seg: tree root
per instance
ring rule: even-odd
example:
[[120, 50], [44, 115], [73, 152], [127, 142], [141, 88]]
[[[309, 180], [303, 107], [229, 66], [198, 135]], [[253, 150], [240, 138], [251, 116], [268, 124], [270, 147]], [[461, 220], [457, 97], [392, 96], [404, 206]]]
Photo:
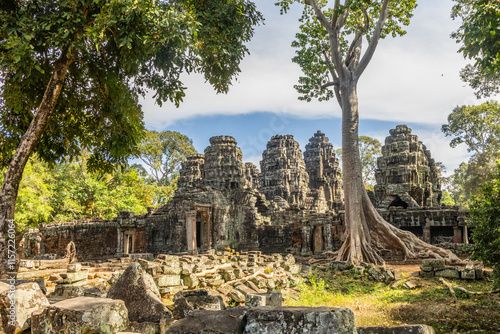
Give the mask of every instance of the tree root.
[[358, 229], [354, 231], [347, 230], [344, 242], [338, 253], [336, 261], [347, 261], [357, 264], [362, 261], [377, 264], [385, 263], [379, 253], [383, 251], [398, 250], [402, 251], [406, 259], [417, 259], [432, 258], [443, 259], [448, 263], [462, 262], [459, 258], [450, 251], [436, 246], [431, 245], [423, 241], [410, 232], [402, 230], [385, 221], [376, 210], [370, 200], [366, 192], [367, 191], [363, 191], [362, 204], [362, 212], [361, 217], [363, 221], [357, 225]]
[[451, 283], [449, 283], [443, 278], [439, 278], [439, 279], [443, 284], [447, 286], [450, 291], [455, 299], [457, 299], [456, 295], [455, 290], [458, 290], [470, 295], [478, 295], [493, 294], [500, 293], [500, 289], [492, 290], [488, 291], [478, 292], [471, 291], [459, 286], [453, 287]]

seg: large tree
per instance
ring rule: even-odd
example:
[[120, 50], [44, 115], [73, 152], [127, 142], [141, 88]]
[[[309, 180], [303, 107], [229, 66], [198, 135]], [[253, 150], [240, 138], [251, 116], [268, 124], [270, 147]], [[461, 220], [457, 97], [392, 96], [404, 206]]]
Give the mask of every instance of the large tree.
[[456, 4], [453, 6], [451, 15], [453, 19], [461, 19], [461, 26], [451, 35], [461, 46], [459, 50], [465, 57], [474, 61], [473, 63], [466, 66], [460, 73], [462, 80], [468, 83], [476, 92], [478, 98], [491, 96], [500, 92], [500, 8], [498, 0], [453, 0]]
[[462, 144], [466, 145], [468, 150], [472, 155], [467, 163], [462, 163], [455, 171], [451, 178], [451, 189], [456, 202], [467, 207], [470, 203], [472, 195], [477, 195], [482, 185], [486, 182], [492, 180], [496, 172], [496, 168], [495, 161], [500, 159], [500, 103], [495, 101], [490, 101], [480, 105], [474, 106], [457, 106], [448, 117], [448, 123], [443, 125], [442, 130], [445, 135], [452, 138], [449, 146], [454, 147]]
[[[342, 162], [345, 208], [345, 239], [336, 259], [357, 262], [364, 261], [374, 263], [384, 262], [379, 252], [390, 250], [399, 250], [406, 258], [429, 257], [441, 257], [450, 260], [459, 260], [450, 252], [423, 242], [410, 232], [400, 230], [382, 219], [370, 201], [363, 183], [358, 134], [359, 111], [358, 106], [357, 87], [359, 79], [371, 61], [380, 39], [390, 35], [394, 37], [405, 33], [401, 26], [408, 25], [416, 4], [415, 0], [392, 1], [388, 0], [334, 0], [332, 9], [327, 7], [329, 2], [324, 0], [306, 0], [299, 33], [292, 46], [298, 48], [297, 56], [292, 60], [300, 65], [304, 74], [296, 88], [304, 100], [315, 98], [326, 100], [335, 96], [342, 110]], [[302, 0], [283, 0], [277, 3], [285, 12], [293, 2], [304, 4]], [[368, 43], [366, 50], [362, 52], [364, 38]], [[329, 86], [334, 90], [326, 90]]]
[[7, 168], [0, 196], [0, 275], [8, 269], [6, 263], [6, 221], [13, 219], [18, 190], [24, 168], [31, 154], [36, 151], [42, 160], [53, 163], [64, 158], [78, 156], [83, 149], [92, 153], [88, 161], [89, 170], [101, 169], [108, 170], [119, 164], [124, 163], [141, 136], [143, 131], [142, 114], [138, 99], [150, 90], [154, 90], [157, 104], [170, 101], [178, 105], [182, 100], [185, 88], [179, 77], [182, 72], [201, 72], [218, 92], [226, 92], [232, 80], [239, 73], [239, 62], [248, 51], [244, 44], [253, 36], [253, 26], [261, 21], [263, 17], [249, 0], [175, 0], [171, 1], [127, 0], [8, 0], [0, 7], [0, 73], [2, 82], [0, 105], [1, 164]]

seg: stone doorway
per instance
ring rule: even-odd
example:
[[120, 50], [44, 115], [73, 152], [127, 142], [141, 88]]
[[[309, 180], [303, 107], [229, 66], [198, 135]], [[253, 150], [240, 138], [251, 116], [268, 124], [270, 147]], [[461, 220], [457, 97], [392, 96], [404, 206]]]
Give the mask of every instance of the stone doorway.
[[212, 223], [210, 217], [210, 209], [207, 207], [197, 207], [196, 209], [191, 211], [186, 214], [186, 225], [187, 247], [188, 252], [193, 252], [199, 250], [204, 250], [208, 249], [212, 247]]
[[135, 238], [136, 230], [134, 229], [128, 229], [123, 232], [124, 233], [123, 242], [123, 253], [126, 254], [130, 254], [135, 252]]
[[315, 253], [319, 253], [324, 251], [323, 227], [321, 226], [314, 226], [312, 231], [312, 235], [311, 250]]

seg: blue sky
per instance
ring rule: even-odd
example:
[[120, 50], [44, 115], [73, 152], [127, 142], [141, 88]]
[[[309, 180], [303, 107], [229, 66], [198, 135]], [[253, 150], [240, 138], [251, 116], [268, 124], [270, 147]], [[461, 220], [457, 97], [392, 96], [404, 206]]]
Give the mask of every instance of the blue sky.
[[[318, 130], [325, 133], [336, 148], [341, 147], [340, 109], [336, 101], [306, 103], [298, 100], [293, 87], [300, 75], [300, 68], [291, 62], [294, 52], [290, 45], [298, 28], [297, 20], [301, 12], [300, 6], [295, 6], [289, 14], [281, 16], [271, 0], [256, 0], [257, 8], [263, 13], [266, 20], [265, 25], [259, 26], [253, 39], [248, 45], [251, 53], [241, 64], [242, 72], [227, 95], [217, 94], [200, 76], [192, 75], [184, 78], [188, 91], [183, 104], [178, 109], [171, 105], [158, 106], [149, 98], [142, 101], [147, 129], [178, 131], [192, 138], [196, 148], [201, 154], [208, 144], [210, 137], [216, 135], [230, 135], [235, 137], [244, 154], [244, 160], [258, 164], [262, 152], [271, 136], [275, 134], [293, 134], [303, 150], [309, 138]], [[450, 172], [469, 157], [465, 147], [449, 148], [449, 140], [441, 132], [441, 125], [445, 123], [447, 115], [458, 105], [479, 104], [470, 88], [459, 80], [459, 70], [467, 63], [457, 51], [459, 46], [448, 36], [459, 24], [450, 18], [452, 0], [418, 0], [419, 5], [405, 36], [399, 38], [382, 40], [371, 62], [359, 82], [358, 91], [360, 106], [360, 135], [368, 135], [382, 141], [397, 124], [408, 124], [430, 150], [435, 160], [443, 162]]]

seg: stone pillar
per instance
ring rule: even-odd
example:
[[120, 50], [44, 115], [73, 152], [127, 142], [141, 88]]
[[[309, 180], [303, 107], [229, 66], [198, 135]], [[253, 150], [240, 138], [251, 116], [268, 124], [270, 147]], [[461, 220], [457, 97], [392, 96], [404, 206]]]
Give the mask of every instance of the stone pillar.
[[469, 244], [468, 232], [468, 228], [467, 225], [464, 225], [463, 228], [463, 243], [465, 244]]
[[310, 246], [310, 238], [311, 238], [310, 234], [311, 230], [310, 226], [303, 226], [302, 229], [302, 247], [301, 254], [304, 255], [311, 255], [312, 253]]
[[331, 251], [333, 250], [332, 235], [332, 225], [330, 224], [325, 224], [324, 230], [325, 244], [325, 251]]
[[121, 257], [123, 254], [124, 247], [123, 242], [124, 232], [122, 228], [117, 228], [117, 242], [116, 257]]
[[463, 242], [462, 237], [462, 227], [460, 226], [455, 226], [453, 227], [454, 231], [454, 243], [461, 243]]
[[422, 238], [424, 242], [430, 243], [431, 241], [431, 227], [429, 226], [424, 226], [423, 229], [423, 236]]
[[193, 253], [197, 249], [196, 244], [196, 212], [197, 211], [193, 210], [191, 211], [187, 211], [186, 214], [186, 235], [187, 249], [189, 253]]

